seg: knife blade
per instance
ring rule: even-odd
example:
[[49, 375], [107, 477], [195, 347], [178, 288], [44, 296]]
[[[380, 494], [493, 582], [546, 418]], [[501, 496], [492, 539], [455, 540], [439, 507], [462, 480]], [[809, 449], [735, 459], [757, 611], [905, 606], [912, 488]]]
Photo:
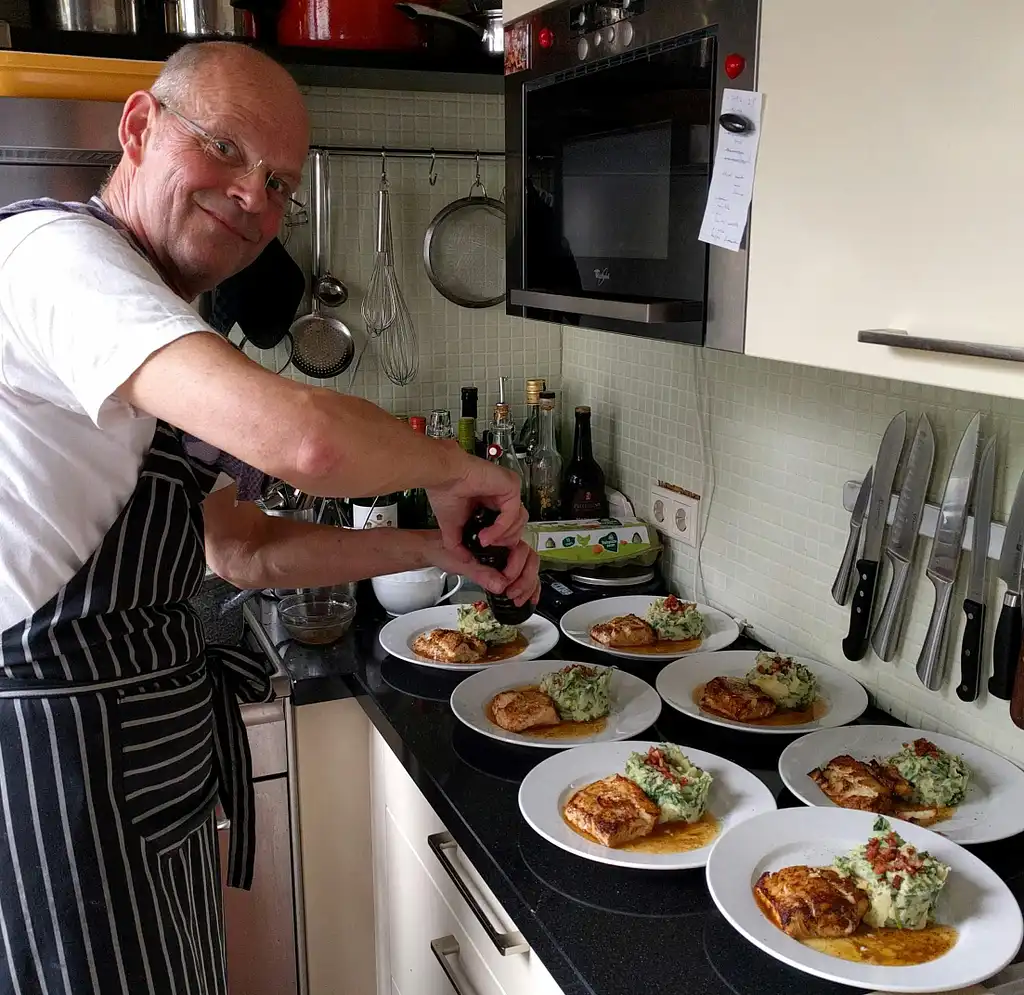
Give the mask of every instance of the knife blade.
[[849, 633], [842, 643], [844, 655], [851, 661], [863, 659], [868, 647], [869, 629], [876, 584], [883, 534], [887, 518], [893, 483], [905, 442], [907, 418], [907, 411], [902, 411], [891, 420], [883, 435], [876, 458], [866, 521], [864, 546], [861, 559], [857, 563], [857, 586], [852, 599]]
[[1019, 481], [1007, 524], [1005, 528], [997, 575], [1005, 584], [1006, 588], [994, 638], [993, 651], [993, 672], [988, 685], [990, 694], [1005, 701], [1011, 698], [1014, 674], [1020, 653], [1022, 624], [1020, 603], [1022, 550], [1024, 550], [1024, 472]]
[[902, 631], [905, 618], [911, 565], [933, 466], [935, 446], [933, 431], [927, 417], [922, 415], [918, 423], [908, 459], [907, 469], [886, 546], [886, 558], [891, 567], [892, 577], [883, 607], [872, 637], [872, 646], [876, 654], [885, 662], [893, 660]]
[[961, 645], [961, 681], [955, 691], [962, 701], [974, 701], [978, 697], [980, 686], [980, 667], [985, 625], [985, 578], [989, 547], [995, 468], [995, 437], [988, 441], [982, 455], [975, 487], [974, 522], [970, 574], [963, 607], [965, 622]]
[[845, 605], [853, 592], [853, 569], [862, 529], [864, 514], [869, 500], [873, 475], [873, 467], [870, 467], [864, 477], [851, 515], [848, 540], [839, 569], [831, 590], [834, 600], [841, 605]]
[[917, 663], [917, 675], [929, 690], [939, 690], [945, 681], [947, 669], [946, 660], [948, 613], [967, 520], [967, 509], [975, 467], [980, 426], [980, 412], [971, 419], [960, 442], [949, 471], [938, 516], [936, 531], [926, 572], [935, 589], [935, 601], [927, 633]]

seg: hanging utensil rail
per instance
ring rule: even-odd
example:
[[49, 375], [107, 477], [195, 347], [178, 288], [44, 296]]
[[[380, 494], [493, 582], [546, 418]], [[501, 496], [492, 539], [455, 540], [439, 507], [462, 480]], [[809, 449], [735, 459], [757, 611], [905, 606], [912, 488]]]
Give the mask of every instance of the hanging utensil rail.
[[366, 157], [379, 157], [383, 151], [390, 158], [407, 158], [463, 160], [472, 160], [479, 156], [480, 160], [500, 161], [505, 159], [505, 151], [497, 151], [441, 149], [375, 146], [315, 145], [310, 150], [316, 149], [332, 155]]

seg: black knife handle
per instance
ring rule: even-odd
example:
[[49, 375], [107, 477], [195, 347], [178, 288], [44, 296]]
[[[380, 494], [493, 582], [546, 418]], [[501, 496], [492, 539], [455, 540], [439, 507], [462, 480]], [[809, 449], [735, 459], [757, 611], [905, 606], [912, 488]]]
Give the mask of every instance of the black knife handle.
[[966, 703], [977, 699], [980, 687], [980, 667], [984, 630], [985, 606], [981, 603], [971, 600], [965, 600], [963, 604], [965, 623], [961, 646], [961, 681], [956, 690], [958, 697]]
[[867, 651], [871, 616], [879, 563], [860, 559], [857, 563], [857, 586], [851, 604], [850, 632], [843, 641], [842, 646], [844, 654], [848, 660], [857, 661], [862, 660]]
[[1019, 597], [1015, 592], [1007, 592], [1001, 610], [994, 638], [993, 653], [993, 673], [989, 683], [989, 694], [1005, 701], [1011, 698], [1015, 674], [1020, 653], [1022, 621]]

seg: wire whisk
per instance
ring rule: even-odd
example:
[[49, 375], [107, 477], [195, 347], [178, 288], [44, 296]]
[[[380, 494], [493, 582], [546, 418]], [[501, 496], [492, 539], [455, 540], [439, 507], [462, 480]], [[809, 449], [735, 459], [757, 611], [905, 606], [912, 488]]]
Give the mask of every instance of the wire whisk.
[[395, 316], [393, 321], [380, 335], [380, 352], [381, 368], [392, 383], [402, 386], [409, 384], [414, 380], [418, 371], [419, 354], [417, 334], [412, 316], [399, 283], [394, 263], [394, 249], [389, 215], [389, 221], [386, 237], [386, 262], [385, 271], [388, 289], [385, 296], [389, 301], [394, 300]]
[[380, 187], [379, 185], [375, 260], [367, 291], [361, 306], [361, 312], [368, 334], [378, 336], [396, 320], [398, 308], [388, 271], [394, 266], [390, 248], [392, 239], [391, 230], [389, 185], [386, 170], [386, 154], [382, 152]]

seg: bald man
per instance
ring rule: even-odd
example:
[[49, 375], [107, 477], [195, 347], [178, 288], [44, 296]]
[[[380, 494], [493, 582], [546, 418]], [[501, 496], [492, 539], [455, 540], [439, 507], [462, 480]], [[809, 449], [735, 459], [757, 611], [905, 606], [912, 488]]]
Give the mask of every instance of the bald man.
[[[233, 825], [227, 867], [230, 884], [248, 888], [253, 868], [253, 798], [248, 749], [237, 700], [262, 700], [270, 691], [260, 665], [237, 650], [204, 645], [200, 622], [187, 603], [201, 585], [205, 564], [240, 587], [315, 587], [431, 564], [470, 575], [521, 604], [538, 594], [536, 557], [520, 539], [525, 519], [516, 476], [447, 444], [423, 438], [368, 402], [276, 377], [252, 363], [203, 323], [187, 302], [250, 264], [273, 238], [294, 201], [307, 151], [308, 122], [299, 90], [281, 66], [241, 44], [209, 43], [185, 47], [169, 60], [153, 87], [128, 98], [118, 127], [123, 156], [104, 189], [86, 205], [31, 200], [0, 209], [0, 822], [0, 992], [35, 995], [212, 995], [226, 990], [214, 807], [218, 797]], [[317, 495], [363, 496], [426, 487], [441, 532], [324, 529], [265, 516], [239, 492], [263, 472]], [[477, 503], [496, 508], [501, 517], [481, 538], [512, 549], [504, 574], [477, 567], [460, 542], [461, 527]]]

